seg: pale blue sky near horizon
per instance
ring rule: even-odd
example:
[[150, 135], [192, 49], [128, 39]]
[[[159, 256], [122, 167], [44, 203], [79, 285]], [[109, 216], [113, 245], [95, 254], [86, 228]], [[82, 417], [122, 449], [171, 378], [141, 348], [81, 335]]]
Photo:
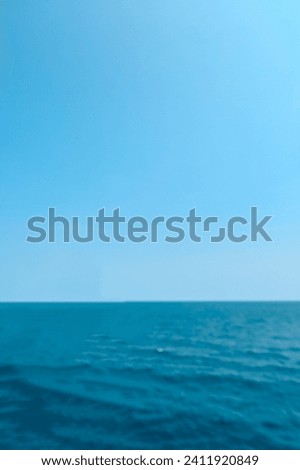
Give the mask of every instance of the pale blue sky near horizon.
[[[0, 301], [30, 301], [199, 300], [300, 300], [299, 290], [300, 112], [300, 3], [295, 1], [198, 1], [83, 0], [71, 1], [3, 0], [0, 5], [1, 37], [1, 98], [0, 247]], [[33, 215], [47, 215], [47, 207], [55, 207], [61, 215], [86, 217], [104, 206], [109, 211], [118, 206], [125, 216], [185, 215], [194, 206], [202, 216], [217, 215], [224, 219], [234, 215], [247, 216], [252, 205], [258, 206], [262, 215], [274, 215], [269, 229], [274, 241], [236, 244], [182, 243], [104, 244], [97, 240], [90, 244], [27, 244], [26, 220]]]

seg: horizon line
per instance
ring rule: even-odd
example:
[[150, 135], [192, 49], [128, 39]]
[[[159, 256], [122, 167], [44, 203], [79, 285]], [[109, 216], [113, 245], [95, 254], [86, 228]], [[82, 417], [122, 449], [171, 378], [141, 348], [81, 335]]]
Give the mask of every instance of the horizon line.
[[0, 304], [17, 304], [15, 303], [38, 304], [64, 303], [81, 304], [96, 304], [137, 303], [288, 303], [286, 302], [295, 303], [300, 303], [300, 299], [262, 299], [264, 300], [254, 299], [249, 300], [245, 299], [241, 299], [213, 300], [214, 299], [202, 300], [198, 299], [194, 300], [157, 300], [152, 300], [78, 300], [33, 300], [35, 301], [27, 300], [0, 300]]

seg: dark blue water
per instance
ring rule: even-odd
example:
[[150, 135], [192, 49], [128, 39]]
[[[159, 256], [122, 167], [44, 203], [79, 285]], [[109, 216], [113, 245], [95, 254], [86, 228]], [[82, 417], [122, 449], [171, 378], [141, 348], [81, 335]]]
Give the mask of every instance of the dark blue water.
[[271, 449], [300, 449], [300, 303], [180, 303], [50, 304], [0, 304], [0, 448], [9, 449]]

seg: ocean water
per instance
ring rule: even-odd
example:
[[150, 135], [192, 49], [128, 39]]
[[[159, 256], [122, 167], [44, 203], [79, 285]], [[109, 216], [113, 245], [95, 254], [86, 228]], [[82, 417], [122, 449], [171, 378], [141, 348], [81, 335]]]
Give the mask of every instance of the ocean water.
[[9, 304], [1, 303], [0, 309], [0, 449], [300, 449], [300, 303], [83, 303]]

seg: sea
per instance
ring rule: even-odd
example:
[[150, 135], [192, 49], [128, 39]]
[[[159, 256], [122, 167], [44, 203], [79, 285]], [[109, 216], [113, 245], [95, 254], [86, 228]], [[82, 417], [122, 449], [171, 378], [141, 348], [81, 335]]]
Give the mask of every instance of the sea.
[[7, 449], [198, 449], [300, 449], [300, 303], [294, 302], [127, 302], [121, 303], [0, 303], [0, 449]]

